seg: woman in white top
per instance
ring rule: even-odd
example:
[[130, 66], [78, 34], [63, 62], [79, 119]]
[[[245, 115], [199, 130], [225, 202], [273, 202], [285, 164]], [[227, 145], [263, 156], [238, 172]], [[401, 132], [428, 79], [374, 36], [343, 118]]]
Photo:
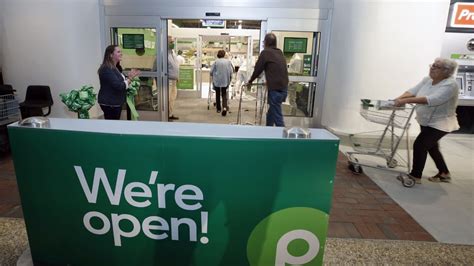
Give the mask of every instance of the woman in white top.
[[438, 174], [427, 179], [433, 182], [450, 182], [451, 178], [450, 173], [439, 149], [438, 141], [444, 136], [450, 132], [459, 129], [456, 115], [456, 111], [459, 89], [454, 79], [452, 78], [457, 68], [457, 63], [448, 59], [437, 58], [434, 63], [430, 65], [429, 77], [424, 78], [419, 84], [407, 91], [395, 100], [395, 105], [400, 106], [409, 103], [416, 103], [416, 108], [417, 120], [421, 127], [421, 131], [414, 142], [413, 153], [413, 166], [410, 175], [419, 185], [421, 183], [422, 173], [429, 153], [438, 168]]

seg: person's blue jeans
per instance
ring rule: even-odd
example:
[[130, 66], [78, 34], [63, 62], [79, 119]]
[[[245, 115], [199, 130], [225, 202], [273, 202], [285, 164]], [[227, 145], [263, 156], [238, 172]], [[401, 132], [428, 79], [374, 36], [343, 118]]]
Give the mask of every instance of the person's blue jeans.
[[267, 112], [266, 121], [266, 126], [272, 126], [276, 125], [278, 127], [285, 127], [284, 123], [281, 105], [286, 99], [287, 95], [287, 90], [286, 88], [282, 90], [269, 90], [268, 93], [268, 100], [269, 108]]

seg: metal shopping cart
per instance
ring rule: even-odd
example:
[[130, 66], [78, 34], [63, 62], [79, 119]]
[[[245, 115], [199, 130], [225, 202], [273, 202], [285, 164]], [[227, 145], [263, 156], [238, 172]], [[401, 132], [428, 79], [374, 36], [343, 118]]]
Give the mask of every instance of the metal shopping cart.
[[[266, 87], [264, 83], [254, 83], [249, 85], [247, 84], [242, 84], [240, 88], [240, 94], [238, 108], [237, 119], [236, 123], [231, 124], [243, 125], [241, 124], [250, 125], [262, 125], [262, 120], [263, 114], [265, 110], [266, 98]], [[254, 118], [254, 122], [242, 122], [243, 103], [244, 97], [246, 101], [255, 101]]]
[[7, 130], [7, 125], [20, 120], [20, 113], [18, 101], [15, 98], [13, 91], [8, 91], [8, 92], [0, 90], [0, 154], [2, 155], [9, 151], [8, 135]]
[[4, 126], [17, 121], [20, 119], [20, 114], [18, 100], [16, 100], [14, 94], [8, 94], [4, 95], [0, 95], [0, 126]]
[[213, 80], [211, 75], [210, 74], [209, 81], [208, 95], [207, 104], [207, 109], [210, 110], [211, 101], [214, 107], [216, 106], [216, 102], [214, 102], [211, 100], [215, 98], [215, 91], [213, 89]]
[[[414, 105], [410, 104], [400, 107], [395, 107], [393, 101], [383, 101], [379, 100], [361, 99], [360, 115], [368, 121], [385, 126], [383, 130], [354, 134], [350, 134], [349, 137], [354, 150], [353, 152], [347, 152], [349, 168], [353, 173], [358, 174], [362, 173], [362, 166], [372, 167], [401, 173], [397, 178], [406, 187], [414, 187], [415, 181], [407, 175], [411, 168], [410, 161], [410, 143], [408, 131], [410, 126], [410, 121], [415, 110]], [[355, 155], [366, 155], [381, 158], [385, 160], [385, 166], [374, 163], [361, 163]], [[405, 158], [398, 151], [404, 136], [406, 137], [407, 151]], [[401, 171], [400, 168], [406, 168], [406, 171]]]

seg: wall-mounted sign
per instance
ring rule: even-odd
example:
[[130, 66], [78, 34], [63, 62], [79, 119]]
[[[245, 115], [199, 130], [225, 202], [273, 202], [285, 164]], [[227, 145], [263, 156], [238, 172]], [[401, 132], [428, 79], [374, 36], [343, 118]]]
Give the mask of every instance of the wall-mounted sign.
[[203, 20], [202, 22], [202, 26], [205, 27], [209, 27], [224, 28], [225, 26], [225, 20]]
[[450, 26], [452, 27], [467, 28], [474, 28], [474, 3], [468, 3], [458, 2], [454, 4], [454, 6], [451, 17], [451, 21]]
[[145, 39], [144, 34], [123, 34], [122, 36], [123, 48], [126, 49], [144, 49], [145, 47]]
[[178, 89], [193, 89], [194, 87], [194, 68], [192, 67], [180, 67], [179, 77], [179, 81], [177, 85], [178, 85]]
[[307, 44], [308, 40], [309, 39], [305, 38], [304, 38], [284, 37], [284, 47], [283, 52], [286, 53], [306, 53], [307, 49]]

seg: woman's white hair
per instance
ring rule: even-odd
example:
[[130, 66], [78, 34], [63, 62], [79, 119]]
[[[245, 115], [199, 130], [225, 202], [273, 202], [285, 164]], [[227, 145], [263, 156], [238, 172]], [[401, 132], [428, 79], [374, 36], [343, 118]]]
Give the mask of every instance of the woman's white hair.
[[458, 65], [455, 61], [450, 59], [444, 58], [436, 58], [435, 61], [436, 62], [442, 66], [445, 70], [445, 71], [448, 76], [448, 77], [452, 77], [455, 73], [457, 69]]

